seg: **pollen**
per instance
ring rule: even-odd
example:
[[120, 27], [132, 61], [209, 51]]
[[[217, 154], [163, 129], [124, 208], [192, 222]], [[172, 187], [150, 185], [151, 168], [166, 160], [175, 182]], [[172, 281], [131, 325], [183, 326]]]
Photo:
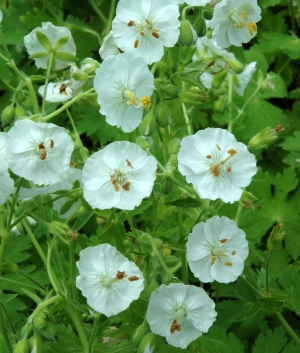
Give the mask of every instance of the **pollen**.
[[174, 331], [179, 331], [181, 330], [181, 326], [176, 320], [175, 318], [170, 328], [170, 333], [173, 334], [176, 332]]
[[142, 30], [140, 33], [143, 37], [145, 34]]
[[133, 170], [133, 167], [131, 163], [127, 158], [126, 160], [128, 167], [132, 168]]
[[141, 100], [142, 108], [144, 108], [144, 109], [149, 107], [150, 105], [151, 107], [151, 100], [149, 96], [143, 96]]
[[245, 11], [243, 11], [242, 14], [243, 19], [246, 20], [247, 20], [247, 12]]
[[213, 157], [211, 155], [207, 155], [206, 158], [211, 159]]
[[211, 260], [211, 265], [212, 267], [217, 259], [217, 256], [210, 256]]
[[217, 149], [220, 151], [221, 151], [221, 147], [217, 144], [216, 145]]
[[123, 279], [125, 276], [125, 271], [118, 271], [116, 275], [116, 278], [119, 279]]
[[44, 142], [43, 142], [39, 144], [38, 147], [40, 149], [45, 149]]
[[139, 41], [137, 38], [134, 43], [134, 48], [137, 48], [139, 43]]
[[222, 242], [222, 244], [227, 242], [228, 240], [229, 239], [226, 238], [219, 240], [221, 244]]
[[134, 21], [130, 20], [127, 24], [127, 26], [131, 26], [135, 25]]
[[257, 26], [254, 22], [250, 22], [247, 24], [247, 28], [251, 36], [253, 36], [256, 31], [257, 33]]
[[230, 156], [235, 156], [233, 155], [237, 154], [237, 151], [233, 149], [229, 149], [227, 152]]
[[233, 265], [232, 262], [225, 262], [225, 265], [231, 267]]
[[51, 138], [50, 140], [50, 148], [53, 148], [54, 146], [54, 142]]
[[135, 276], [131, 276], [127, 279], [132, 282], [133, 281], [135, 281], [139, 280], [139, 277]]
[[211, 169], [212, 174], [215, 174], [213, 175], [217, 177], [218, 175], [219, 177], [219, 169], [220, 165], [218, 164], [214, 164], [216, 165], [211, 166], [210, 171]]
[[231, 254], [233, 255], [237, 254], [236, 253], [235, 249], [234, 252], [233, 250]]
[[41, 161], [42, 160], [45, 160], [46, 158], [46, 151], [44, 151], [40, 156]]
[[119, 190], [119, 186], [117, 182], [117, 176], [115, 174], [111, 174], [113, 175], [110, 175], [111, 181], [113, 185], [116, 192], [120, 191]]
[[228, 166], [226, 170], [227, 172], [231, 172], [232, 169], [231, 166]]
[[152, 32], [152, 36], [156, 38], [159, 38], [159, 34], [157, 32], [153, 31]]
[[122, 187], [125, 191], [129, 191], [130, 182], [126, 182], [126, 183], [122, 185]]

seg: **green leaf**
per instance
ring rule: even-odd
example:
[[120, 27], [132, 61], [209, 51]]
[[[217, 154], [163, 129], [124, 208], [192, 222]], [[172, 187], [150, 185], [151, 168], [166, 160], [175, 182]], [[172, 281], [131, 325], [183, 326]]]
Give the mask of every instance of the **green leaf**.
[[295, 167], [300, 168], [300, 131], [294, 131], [294, 136], [290, 136], [285, 139], [281, 144], [284, 150], [289, 151], [291, 152], [282, 160], [286, 163]]
[[187, 198], [166, 202], [163, 204], [167, 205], [171, 205], [179, 207], [187, 208], [191, 207], [196, 208], [201, 206], [202, 205], [200, 201], [196, 199], [189, 197], [185, 197]]
[[30, 291], [23, 288], [20, 289], [29, 297], [38, 304], [40, 304], [44, 301], [42, 299], [38, 297], [35, 293], [33, 293]]
[[69, 210], [73, 205], [76, 201], [75, 199], [70, 199], [72, 200], [69, 200], [62, 205], [60, 209], [60, 214], [62, 215], [69, 211]]
[[55, 53], [58, 50], [64, 45], [68, 42], [69, 36], [67, 35], [68, 36], [64, 36], [58, 39], [57, 42], [56, 42], [54, 47], [53, 50]]
[[51, 52], [53, 50], [52, 45], [48, 37], [42, 32], [37, 30], [36, 33], [37, 38], [40, 43], [47, 51], [47, 52]]
[[252, 353], [264, 353], [269, 352], [276, 353], [280, 353], [281, 349], [286, 345], [287, 339], [285, 336], [285, 331], [283, 327], [276, 327], [274, 331], [268, 331], [266, 335], [262, 333], [261, 332], [255, 342], [255, 346], [253, 348]]
[[290, 296], [290, 300], [288, 306], [291, 310], [292, 310], [298, 315], [300, 315], [300, 285], [299, 287], [300, 279], [300, 275], [299, 271], [295, 268], [291, 267], [287, 267], [282, 270], [282, 271], [279, 278], [279, 282], [286, 291]]
[[48, 57], [50, 55], [49, 52], [36, 52], [29, 56], [29, 59], [44, 58]]
[[71, 54], [67, 52], [55, 52], [55, 58], [63, 61], [68, 61], [72, 62], [77, 60], [77, 58]]

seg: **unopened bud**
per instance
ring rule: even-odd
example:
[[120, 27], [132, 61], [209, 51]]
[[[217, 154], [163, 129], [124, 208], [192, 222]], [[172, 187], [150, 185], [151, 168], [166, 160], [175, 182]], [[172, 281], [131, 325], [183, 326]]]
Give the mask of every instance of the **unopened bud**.
[[162, 89], [167, 96], [173, 98], [177, 97], [178, 95], [178, 87], [172, 84], [168, 84], [164, 86], [163, 85]]
[[41, 332], [43, 335], [45, 337], [50, 340], [51, 339], [53, 339], [56, 333], [56, 330], [54, 326], [51, 322], [48, 321], [46, 326], [45, 326]]
[[145, 150], [149, 148], [150, 149], [153, 143], [153, 139], [150, 137], [140, 136], [136, 138], [136, 142], [141, 148]]
[[236, 87], [240, 87], [241, 85], [239, 79], [237, 75], [233, 75], [233, 82]]
[[267, 127], [260, 132], [252, 138], [249, 142], [249, 148], [256, 149], [264, 148], [265, 147], [270, 143], [277, 139], [277, 134], [285, 129], [279, 124], [273, 130], [271, 127]]
[[13, 353], [28, 353], [29, 351], [29, 347], [27, 341], [21, 340], [23, 341], [19, 341], [14, 348]]
[[138, 326], [134, 333], [132, 337], [132, 340], [135, 346], [138, 347], [140, 343], [147, 333], [148, 331], [145, 326], [145, 325], [141, 324], [143, 325]]
[[176, 256], [172, 255], [168, 255], [164, 257], [164, 261], [167, 267], [173, 267], [177, 265], [179, 261], [179, 260]]
[[171, 154], [178, 154], [179, 151], [181, 146], [180, 145], [181, 140], [178, 138], [174, 138], [169, 142], [168, 147], [168, 153]]
[[221, 69], [220, 71], [213, 75], [211, 83], [212, 87], [217, 88], [223, 83], [227, 75], [228, 71], [224, 69]]
[[97, 61], [91, 58], [85, 58], [81, 63], [81, 67], [80, 69], [89, 75], [95, 75], [95, 70], [100, 67], [100, 63]]
[[172, 182], [168, 177], [164, 182], [161, 190], [164, 195], [168, 195], [171, 192], [172, 188]]
[[35, 335], [31, 337], [29, 341], [29, 345], [31, 352], [38, 353], [42, 353], [43, 351], [43, 343], [41, 337], [37, 335]]
[[189, 104], [196, 106], [198, 106], [202, 105], [202, 102], [207, 98], [206, 94], [201, 91], [197, 89], [191, 89], [183, 91], [179, 94], [179, 98], [181, 102]]
[[161, 102], [156, 106], [155, 111], [155, 115], [157, 124], [161, 127], [166, 127], [169, 125], [169, 121], [170, 113], [168, 107], [163, 103]]
[[77, 81], [84, 81], [88, 80], [88, 75], [84, 72], [80, 70], [77, 71], [70, 74], [71, 78], [72, 78]]
[[34, 327], [39, 331], [41, 331], [47, 326], [48, 322], [42, 315], [40, 315], [36, 317], [33, 322], [34, 323]]
[[137, 353], [143, 353], [154, 352], [156, 344], [156, 339], [154, 334], [152, 333], [147, 333], [145, 337], [142, 340], [138, 348]]
[[23, 107], [19, 105], [19, 107], [18, 105], [15, 109], [15, 116], [18, 120], [20, 117], [24, 117], [26, 116], [26, 112], [24, 108]]
[[180, 39], [181, 43], [185, 46], [192, 46], [194, 42], [194, 38], [192, 26], [188, 20], [184, 20], [181, 22], [180, 31]]
[[203, 13], [203, 16], [205, 20], [210, 20], [212, 19], [214, 10], [212, 9], [204, 9], [202, 13]]
[[198, 37], [202, 37], [205, 36], [207, 30], [205, 21], [202, 17], [198, 17], [195, 22], [194, 21], [193, 27], [196, 32]]
[[257, 198], [250, 192], [245, 189], [243, 192], [241, 197], [239, 201], [239, 204], [247, 209], [255, 210], [255, 206], [253, 206], [253, 202], [257, 201]]
[[285, 235], [285, 232], [281, 229], [283, 228], [283, 224], [280, 223], [273, 227], [267, 242], [267, 247], [271, 252], [275, 252], [281, 249], [282, 245], [282, 240], [284, 239]]
[[223, 111], [225, 107], [225, 101], [223, 99], [219, 99], [215, 101], [214, 104], [214, 111], [219, 112], [223, 112]]
[[9, 125], [13, 119], [15, 115], [15, 107], [14, 109], [13, 105], [8, 105], [3, 111], [1, 115], [1, 121], [3, 126]]
[[150, 112], [150, 113], [146, 115], [143, 119], [141, 124], [139, 130], [141, 134], [147, 136], [152, 135], [155, 131], [155, 119], [154, 115]]
[[235, 60], [229, 60], [228, 63], [229, 67], [235, 74], [239, 74], [243, 72], [244, 71], [244, 67], [239, 61]]
[[63, 243], [68, 244], [68, 242], [71, 238], [73, 234], [73, 231], [69, 228], [67, 224], [57, 221], [52, 221], [52, 222], [48, 224], [49, 232], [57, 236]]

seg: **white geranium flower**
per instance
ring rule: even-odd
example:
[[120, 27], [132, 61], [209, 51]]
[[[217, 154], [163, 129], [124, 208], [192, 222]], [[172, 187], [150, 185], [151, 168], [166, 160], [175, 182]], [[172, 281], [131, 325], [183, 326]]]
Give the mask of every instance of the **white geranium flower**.
[[6, 153], [6, 143], [8, 136], [6, 132], [0, 132], [0, 161], [2, 161], [7, 167], [8, 170], [8, 161]]
[[208, 21], [208, 26], [214, 29], [212, 37], [222, 49], [232, 45], [239, 46], [250, 41], [257, 33], [257, 28], [256, 24], [261, 18], [260, 14], [261, 10], [257, 4], [257, 0], [223, 0], [215, 6], [212, 20]]
[[98, 95], [97, 101], [100, 105], [100, 113], [106, 116], [106, 120], [108, 124], [119, 127], [126, 132], [131, 132], [141, 123], [143, 112], [143, 108], [147, 108], [151, 103], [150, 98], [154, 88], [154, 78], [143, 58], [137, 57], [131, 53], [114, 56], [110, 56], [105, 59], [100, 68], [96, 70], [96, 75], [94, 83], [95, 90]]
[[[35, 58], [34, 56], [35, 63], [38, 68], [47, 68], [47, 64], [51, 51], [47, 44], [48, 42], [43, 45], [40, 42], [37, 37], [37, 31], [40, 32], [47, 37], [53, 50], [55, 48], [55, 63], [54, 70], [58, 70], [63, 69], [69, 65], [73, 60], [69, 60], [68, 57], [70, 57], [70, 59], [76, 55], [76, 47], [70, 31], [67, 27], [58, 27], [54, 26], [51, 22], [43, 22], [42, 27], [38, 27], [34, 29], [31, 33], [24, 37], [25, 46], [27, 50], [30, 55], [38, 54]], [[56, 49], [55, 47], [59, 40], [63, 40], [63, 38], [68, 37], [66, 41]]]
[[76, 278], [76, 286], [82, 291], [82, 295], [87, 298], [87, 304], [96, 311], [109, 317], [117, 314], [127, 309], [132, 301], [138, 299], [144, 287], [143, 283], [144, 279], [143, 274], [136, 265], [125, 257], [112, 246], [108, 244], [103, 244], [86, 248], [80, 252], [80, 259], [77, 264], [80, 275]]
[[237, 142], [233, 134], [224, 129], [216, 128], [206, 128], [191, 136], [184, 137], [181, 143], [181, 148], [178, 155], [178, 168], [181, 173], [186, 176], [187, 182], [192, 183], [195, 189], [201, 198], [213, 200], [219, 198], [223, 201], [232, 203], [240, 199], [243, 190], [242, 189], [250, 184], [252, 176], [256, 174], [257, 170], [255, 156], [248, 151], [247, 147], [243, 143]]
[[219, 59], [231, 60], [235, 59], [235, 58], [234, 54], [227, 51], [218, 46], [218, 44], [212, 39], [210, 39], [205, 36], [197, 39], [196, 43], [197, 50], [194, 55], [193, 58], [194, 61], [200, 60], [207, 60], [216, 61]]
[[200, 281], [207, 283], [215, 280], [221, 283], [227, 283], [235, 281], [242, 273], [244, 268], [244, 262], [248, 255], [249, 251], [247, 242], [244, 231], [238, 228], [237, 224], [232, 220], [226, 217], [221, 217], [215, 216], [204, 222], [200, 222], [193, 228], [192, 233], [188, 235], [187, 250], [187, 259], [191, 270]]
[[233, 79], [233, 83], [234, 89], [235, 91], [238, 95], [243, 96], [245, 90], [252, 78], [256, 70], [256, 62], [253, 62], [248, 65], [247, 65], [242, 73], [237, 75], [236, 76], [238, 83], [238, 85]]
[[7, 170], [7, 164], [1, 160], [0, 161], [0, 206], [4, 204], [5, 202], [14, 191], [14, 179], [10, 178], [9, 174]]
[[136, 144], [125, 141], [118, 141], [108, 145], [103, 149], [93, 154], [86, 162], [83, 168], [82, 178], [84, 189], [84, 197], [89, 204], [94, 208], [107, 209], [114, 207], [126, 210], [132, 210], [141, 203], [142, 199], [149, 196], [152, 190], [156, 174], [157, 163], [154, 157], [150, 156]]
[[61, 179], [61, 175], [69, 169], [71, 156], [74, 146], [72, 140], [64, 128], [55, 125], [50, 123], [39, 123], [28, 120], [21, 120], [16, 122], [8, 133], [8, 140], [6, 144], [6, 150], [10, 168], [15, 174], [39, 185], [51, 185], [57, 182]]
[[107, 57], [111, 55], [118, 55], [123, 53], [124, 52], [120, 49], [118, 47], [114, 40], [113, 35], [113, 31], [110, 31], [110, 32], [106, 38], [104, 40], [102, 45], [99, 50], [99, 53], [101, 57], [103, 60]]
[[176, 283], [177, 284], [162, 285], [152, 292], [149, 302], [146, 318], [150, 326], [151, 331], [166, 338], [167, 342], [171, 345], [184, 349], [193, 341], [202, 335], [202, 331], [206, 334], [214, 321], [217, 314], [215, 310], [215, 304], [213, 300], [209, 298], [203, 289], [198, 287]]
[[[48, 83], [46, 95], [46, 101], [49, 102], [61, 102], [66, 101], [72, 98], [73, 98], [72, 92], [72, 88], [73, 84], [70, 80], [65, 80], [67, 81], [53, 83], [53, 82]], [[38, 92], [42, 97], [45, 89], [45, 85], [39, 87]]]
[[164, 47], [173, 47], [176, 43], [179, 37], [179, 29], [180, 23], [178, 19], [179, 13], [178, 4], [174, 3], [174, 0], [133, 0], [129, 1], [125, 0], [119, 0], [116, 12], [116, 16], [112, 24], [114, 39], [117, 45], [122, 51], [129, 52], [133, 51], [138, 55], [144, 57], [147, 63], [151, 64], [160, 60], [164, 53]]

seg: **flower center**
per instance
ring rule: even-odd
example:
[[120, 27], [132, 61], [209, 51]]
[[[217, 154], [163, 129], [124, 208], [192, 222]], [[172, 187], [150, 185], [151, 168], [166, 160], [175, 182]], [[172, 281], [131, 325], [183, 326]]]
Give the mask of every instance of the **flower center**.
[[[226, 247], [225, 245], [228, 240], [229, 239], [225, 238], [220, 240], [219, 241], [220, 244], [214, 244], [211, 248], [211, 253], [210, 257], [211, 261], [211, 265], [212, 267], [217, 260], [219, 261], [223, 258], [225, 258], [225, 259], [229, 257], [228, 252], [227, 250], [226, 252]], [[225, 265], [230, 267], [234, 264], [231, 263], [233, 262], [227, 261], [224, 262]], [[236, 253], [235, 249], [234, 251], [231, 252], [231, 255], [235, 255]]]
[[146, 96], [146, 95], [141, 98], [140, 98], [133, 93], [133, 92], [129, 90], [125, 90], [124, 95], [126, 100], [127, 99], [128, 99], [126, 103], [128, 104], [126, 105], [133, 105], [137, 108], [141, 107], [145, 109], [146, 108], [147, 108], [151, 105], [151, 101], [150, 97]]
[[[107, 276], [102, 277], [100, 281], [102, 286], [104, 287], [108, 287], [112, 284], [127, 277], [127, 273], [126, 275], [125, 271], [117, 271], [116, 276], [112, 278], [110, 277], [105, 277]], [[135, 281], [139, 279], [139, 277], [135, 276], [132, 276], [128, 277], [128, 279], [130, 282]]]
[[[222, 171], [222, 167], [224, 167], [226, 171], [226, 173], [228, 173], [232, 171], [232, 167], [230, 166], [226, 166], [226, 163], [237, 154], [237, 151], [233, 149], [230, 149], [226, 152], [230, 155], [224, 159], [216, 161], [213, 161], [213, 159], [212, 155], [208, 155], [205, 157], [209, 160], [212, 160], [210, 166], [210, 172], [216, 177], [218, 177], [219, 176], [221, 171]], [[218, 151], [221, 151], [221, 147], [217, 144], [216, 143], [216, 147]]]
[[233, 26], [238, 29], [242, 28], [247, 27], [248, 30], [251, 36], [255, 35], [254, 34], [257, 30], [257, 25], [253, 22], [251, 21], [250, 23], [248, 20], [247, 13], [246, 11], [242, 11], [241, 15], [237, 13], [235, 9], [234, 11], [231, 12], [229, 16], [232, 21], [234, 22]]
[[[35, 149], [35, 153], [39, 156], [40, 160], [45, 160], [47, 156], [47, 151], [45, 146], [45, 142], [41, 142]], [[49, 141], [49, 147], [52, 148], [54, 147], [54, 142], [51, 138]]]
[[180, 321], [182, 317], [186, 316], [186, 309], [182, 307], [179, 307], [176, 311], [176, 316], [172, 323], [170, 327], [170, 333], [173, 334], [176, 332], [174, 331], [180, 331], [181, 329], [181, 324], [178, 322]]
[[126, 191], [129, 191], [130, 185], [127, 175], [133, 167], [132, 163], [127, 159], [126, 160], [125, 165], [122, 167], [118, 169], [114, 169], [114, 173], [110, 174], [110, 179], [113, 186], [116, 192], [119, 192], [121, 187]]
[[[132, 20], [131, 20], [126, 24], [130, 27], [135, 27], [134, 30], [142, 36], [149, 35], [150, 33], [153, 37], [158, 39], [160, 30], [154, 28], [152, 23], [149, 19], [145, 18], [139, 23], [137, 23]], [[136, 39], [134, 43], [134, 48], [137, 48], [139, 44], [139, 39]]]

